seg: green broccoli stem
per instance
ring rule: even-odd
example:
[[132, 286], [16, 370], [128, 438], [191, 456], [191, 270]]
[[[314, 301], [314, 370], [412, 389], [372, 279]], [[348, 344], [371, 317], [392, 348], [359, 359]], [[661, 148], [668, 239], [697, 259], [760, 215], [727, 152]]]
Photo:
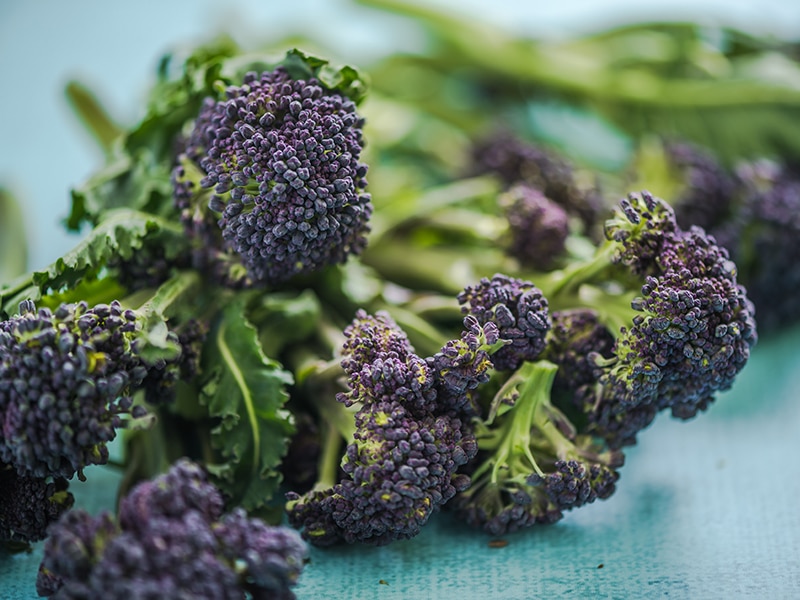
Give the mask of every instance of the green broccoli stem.
[[[496, 484], [500, 479], [501, 470], [509, 469], [513, 479], [515, 473], [528, 473], [532, 469], [541, 476], [544, 474], [531, 451], [533, 432], [538, 430], [538, 419], [542, 413], [541, 407], [545, 405], [549, 406], [552, 387], [558, 367], [549, 361], [527, 362], [515, 372], [508, 384], [501, 389], [506, 392], [518, 386], [518, 395], [512, 407], [498, 416], [502, 421], [498, 427], [488, 428], [488, 424], [481, 424], [478, 428], [478, 446], [480, 450], [492, 452], [491, 458], [478, 467], [472, 477], [476, 479], [491, 469], [491, 483]], [[501, 399], [502, 394], [498, 394], [497, 399]]]
[[540, 279], [536, 284], [542, 291], [550, 302], [557, 303], [563, 297], [574, 298], [582, 285], [598, 280], [614, 267], [612, 260], [618, 246], [615, 242], [605, 240], [596, 250], [590, 259], [571, 263], [563, 269], [549, 273]]
[[116, 141], [121, 138], [124, 132], [119, 126], [114, 123], [93, 92], [79, 82], [73, 80], [68, 83], [65, 90], [68, 103], [79, 119], [107, 157], [112, 155]]

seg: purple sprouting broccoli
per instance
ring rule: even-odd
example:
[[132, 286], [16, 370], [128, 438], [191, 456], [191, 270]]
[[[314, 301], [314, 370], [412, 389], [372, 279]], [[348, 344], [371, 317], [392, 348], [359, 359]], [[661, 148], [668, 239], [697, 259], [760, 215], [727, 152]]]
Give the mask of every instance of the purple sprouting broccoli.
[[[586, 432], [603, 436], [613, 448], [635, 443], [635, 432], [651, 423], [656, 413], [668, 408], [676, 418], [688, 419], [709, 406], [717, 392], [728, 389], [748, 359], [751, 347], [757, 342], [753, 306], [736, 277], [736, 268], [725, 249], [698, 227], [682, 230], [675, 221], [673, 210], [662, 200], [642, 191], [622, 201], [606, 225], [607, 241], [589, 261], [569, 267], [542, 285], [551, 303], [557, 306], [589, 306], [595, 310], [600, 321], [616, 338], [610, 357], [606, 345], [587, 356], [595, 366], [595, 382], [581, 382], [576, 386], [573, 401], [587, 417]], [[586, 352], [585, 340], [577, 333], [573, 341]]]
[[677, 194], [670, 199], [675, 210], [676, 220], [680, 228], [687, 229], [693, 225], [701, 227], [707, 231], [711, 231], [716, 227], [729, 219], [735, 209], [738, 193], [736, 179], [729, 170], [725, 168], [709, 150], [685, 141], [671, 141], [664, 145], [668, 165], [674, 171], [679, 184]]
[[499, 337], [506, 343], [494, 352], [491, 359], [496, 369], [512, 371], [519, 367], [524, 361], [534, 360], [544, 348], [546, 334], [550, 326], [547, 300], [539, 289], [530, 282], [496, 273], [491, 279], [483, 278], [477, 285], [466, 287], [458, 297], [463, 313], [474, 316], [481, 325], [492, 323], [497, 327]]
[[372, 316], [360, 310], [345, 331], [346, 340], [341, 365], [347, 377], [348, 391], [337, 394], [338, 405], [330, 406], [317, 399], [320, 411], [328, 422], [336, 420], [325, 415], [339, 406], [338, 413], [347, 424], [341, 432], [348, 442], [343, 458], [326, 443], [317, 485], [304, 495], [289, 493], [287, 507], [290, 524], [303, 530], [304, 537], [316, 545], [324, 546], [342, 542], [359, 542], [380, 545], [415, 536], [434, 513], [469, 483], [469, 478], [456, 472], [475, 455], [477, 448], [469, 418], [462, 418], [469, 412], [467, 394], [488, 376], [487, 352], [497, 347], [497, 329], [491, 322], [483, 328], [474, 317], [467, 317], [467, 329], [458, 341], [449, 343], [434, 357], [423, 359], [416, 355], [405, 334], [386, 312]]
[[731, 219], [711, 231], [721, 244], [727, 246], [738, 269], [738, 278], [746, 287], [755, 306], [760, 330], [771, 332], [797, 321], [800, 314], [797, 300], [800, 296], [800, 265], [796, 259], [800, 254], [800, 173], [787, 165], [767, 160], [760, 160], [739, 165], [736, 171], [741, 197], [737, 212]]
[[0, 324], [0, 422], [3, 434], [0, 440], [0, 460], [36, 477], [71, 477], [88, 465], [105, 463], [108, 457], [107, 442], [114, 439], [116, 430], [123, 425], [123, 415], [142, 416], [141, 408], [133, 407], [130, 390], [139, 385], [148, 371], [134, 351], [136, 335], [136, 314], [115, 303], [89, 308], [85, 302], [61, 305], [54, 311], [44, 308], [37, 310], [32, 302], [22, 302], [19, 314]]
[[363, 122], [352, 100], [325, 87], [318, 79], [294, 80], [283, 66], [261, 74], [247, 73], [241, 85], [227, 87], [224, 99], [206, 98], [186, 145], [186, 151], [173, 174], [175, 202], [191, 235], [197, 238], [198, 260], [209, 265], [226, 283], [240, 285], [274, 285], [300, 274], [341, 262], [364, 249], [372, 210], [371, 198], [365, 191], [367, 166], [360, 162]]
[[208, 482], [204, 471], [184, 458], [174, 464], [166, 474], [139, 484], [120, 503], [118, 521], [106, 512], [94, 517], [82, 510], [70, 511], [50, 528], [37, 581], [39, 596], [57, 598], [196, 598], [242, 600], [246, 598], [275, 598], [289, 600], [295, 597], [290, 588], [296, 584], [306, 559], [306, 546], [297, 533], [289, 528], [269, 526], [259, 519], [248, 517], [241, 508], [223, 515], [223, 501], [220, 491]]
[[543, 271], [552, 270], [566, 251], [566, 242], [569, 232], [569, 215], [563, 207], [546, 197], [540, 189], [524, 183], [514, 185], [501, 196], [499, 201], [508, 222], [508, 237], [507, 252], [526, 268]]
[[[133, 396], [148, 378], [153, 379], [170, 370], [170, 363], [187, 366], [192, 362], [192, 348], [188, 346], [183, 361], [180, 334], [171, 330], [162, 312], [176, 300], [193, 289], [199, 278], [198, 273], [184, 272], [163, 283], [150, 299], [136, 310], [126, 309], [117, 301], [90, 307], [86, 302], [63, 303], [53, 310], [46, 308], [37, 309], [31, 300], [22, 301], [19, 313], [0, 323], [0, 461], [14, 466], [19, 473], [42, 477], [82, 477], [85, 466], [105, 463], [108, 458], [107, 443], [115, 438], [117, 430], [122, 427], [146, 425], [152, 421], [145, 406], [133, 402]], [[169, 394], [148, 394], [148, 400], [155, 404], [170, 401]]]
[[20, 475], [13, 466], [0, 463], [0, 543], [11, 542], [25, 545], [44, 539], [47, 533], [47, 527], [54, 522], [66, 511], [72, 507], [74, 499], [68, 488], [68, 480], [61, 478], [42, 478], [29, 475]]
[[467, 471], [471, 479], [471, 485], [455, 497], [449, 506], [468, 523], [493, 535], [500, 535], [536, 525], [552, 523], [562, 518], [565, 511], [608, 497], [614, 492], [618, 474], [616, 469], [623, 464], [621, 452], [610, 450], [599, 438], [577, 434], [569, 420], [551, 401], [552, 386], [558, 367], [547, 360], [526, 363], [507, 379], [495, 396], [487, 419], [478, 422], [476, 429], [479, 451], [477, 458]]
[[540, 190], [544, 196], [562, 208], [568, 215], [576, 217], [582, 224], [583, 232], [593, 237], [593, 232], [600, 223], [600, 217], [604, 208], [602, 200], [595, 190], [583, 189], [576, 180], [573, 168], [564, 158], [552, 151], [518, 137], [508, 132], [496, 132], [476, 142], [472, 150], [472, 162], [469, 172], [477, 174], [489, 173], [497, 175], [508, 187], [521, 183]]

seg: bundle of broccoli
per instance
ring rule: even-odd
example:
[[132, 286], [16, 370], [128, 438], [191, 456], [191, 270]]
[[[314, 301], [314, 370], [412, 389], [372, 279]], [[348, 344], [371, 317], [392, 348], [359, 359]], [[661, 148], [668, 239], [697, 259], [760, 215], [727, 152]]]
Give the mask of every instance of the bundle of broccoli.
[[[727, 250], [686, 212], [644, 190], [606, 201], [597, 186], [581, 183], [567, 160], [507, 133], [470, 137], [464, 164], [428, 190], [393, 189], [384, 179], [380, 195], [367, 193], [367, 159], [404, 152], [377, 136], [374, 149], [365, 146], [366, 84], [360, 72], [293, 50], [279, 57], [242, 54], [229, 40], [193, 52], [174, 76], [166, 58], [144, 120], [110, 140], [99, 133], [109, 120], [82, 90], [81, 115], [104, 144], [109, 164], [74, 193], [69, 228], [91, 227], [77, 247], [46, 268], [22, 275], [0, 289], [0, 539], [16, 546], [46, 539], [37, 590], [46, 597], [291, 598], [308, 542], [320, 546], [355, 542], [379, 545], [414, 537], [438, 510], [453, 510], [470, 525], [496, 535], [557, 521], [568, 511], [614, 494], [625, 449], [665, 410], [680, 420], [693, 418], [733, 385], [757, 339], [754, 307], [738, 275], [757, 283], [746, 249]], [[773, 237], [762, 229], [785, 224], [797, 186], [784, 172], [754, 167], [738, 176], [748, 185], [748, 218], [725, 224], [764, 250]], [[92, 466], [110, 463], [110, 443], [121, 435], [123, 476], [117, 517], [73, 510], [67, 480], [92, 478]], [[708, 176], [709, 167], [683, 158], [682, 168]], [[716, 197], [703, 226], [718, 227]], [[718, 179], [719, 203], [733, 192]]]

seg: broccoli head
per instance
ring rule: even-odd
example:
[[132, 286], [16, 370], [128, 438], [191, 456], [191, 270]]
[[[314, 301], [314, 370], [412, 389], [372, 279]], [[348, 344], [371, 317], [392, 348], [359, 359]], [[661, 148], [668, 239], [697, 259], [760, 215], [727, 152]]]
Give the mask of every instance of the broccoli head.
[[291, 599], [295, 597], [290, 589], [296, 582], [304, 566], [306, 547], [297, 533], [287, 528], [269, 526], [259, 519], [249, 518], [241, 508], [223, 515], [223, 501], [220, 491], [208, 482], [204, 471], [185, 458], [175, 463], [167, 473], [151, 481], [138, 484], [120, 503], [118, 521], [106, 512], [94, 517], [82, 510], [72, 510], [54, 524], [46, 541], [36, 588], [40, 596], [59, 598], [213, 598], [242, 600], [247, 597]]
[[175, 202], [190, 233], [198, 238], [198, 251], [230, 284], [269, 285], [280, 283], [295, 275], [345, 261], [349, 255], [360, 253], [365, 246], [372, 206], [369, 195], [365, 193], [367, 166], [359, 161], [363, 143], [362, 133], [363, 119], [357, 114], [354, 102], [338, 93], [326, 89], [317, 79], [293, 80], [283, 66], [261, 74], [247, 73], [241, 85], [227, 87], [224, 99], [206, 99], [198, 116], [179, 166], [173, 172]]
[[0, 419], [4, 431], [0, 445], [0, 460], [36, 477], [71, 477], [88, 465], [105, 463], [108, 457], [107, 442], [115, 438], [115, 430], [123, 425], [122, 415], [142, 416], [141, 407], [133, 407], [130, 390], [141, 383], [148, 371], [135, 352], [136, 314], [115, 303], [90, 308], [85, 302], [61, 305], [54, 311], [44, 308], [37, 310], [31, 301], [21, 303], [19, 314], [0, 324]]
[[508, 132], [500, 131], [491, 134], [477, 141], [472, 148], [470, 171], [477, 174], [490, 173], [497, 175], [508, 187], [522, 183], [539, 190], [550, 200], [561, 207], [571, 216], [577, 217], [583, 225], [584, 232], [591, 235], [597, 224], [603, 208], [602, 201], [596, 191], [582, 189], [575, 177], [574, 170], [566, 159], [554, 152], [520, 138]]
[[504, 344], [492, 353], [492, 363], [497, 370], [514, 370], [527, 360], [534, 360], [545, 346], [545, 338], [550, 325], [547, 300], [539, 289], [530, 282], [496, 273], [491, 279], [484, 278], [476, 285], [465, 288], [457, 297], [464, 313], [474, 316], [481, 325], [492, 323], [496, 326], [499, 337], [504, 340]]
[[684, 230], [677, 225], [672, 209], [662, 200], [644, 191], [624, 199], [606, 224], [607, 241], [586, 264], [576, 265], [556, 279], [551, 300], [561, 305], [580, 298], [584, 284], [597, 284], [597, 273], [611, 274], [630, 294], [597, 293], [590, 304], [616, 341], [610, 353], [606, 344], [587, 354], [586, 337], [562, 327], [562, 347], [553, 359], [564, 365], [569, 347], [579, 348], [594, 366], [594, 382], [584, 379], [574, 382], [575, 402], [588, 417], [590, 432], [604, 436], [613, 447], [635, 443], [635, 430], [649, 424], [657, 412], [669, 408], [674, 416], [686, 419], [707, 408], [718, 391], [728, 389], [748, 359], [751, 348], [757, 340], [753, 306], [736, 277], [736, 267], [724, 248], [697, 226]]

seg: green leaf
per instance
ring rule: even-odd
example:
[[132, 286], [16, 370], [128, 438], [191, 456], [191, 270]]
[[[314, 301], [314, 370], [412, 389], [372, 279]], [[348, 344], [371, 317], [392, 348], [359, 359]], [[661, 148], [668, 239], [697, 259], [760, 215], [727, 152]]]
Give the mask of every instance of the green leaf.
[[118, 209], [106, 213], [99, 224], [80, 242], [71, 250], [46, 267], [27, 274], [0, 288], [0, 309], [9, 314], [16, 312], [19, 302], [26, 299], [37, 301], [45, 295], [52, 292], [58, 293], [76, 287], [82, 280], [97, 278], [101, 273], [111, 258], [129, 259], [145, 242], [150, 236], [163, 236], [164, 244], [173, 247], [186, 243], [182, 228], [153, 215], [126, 209]]
[[211, 441], [222, 457], [222, 462], [207, 466], [225, 493], [231, 494], [233, 503], [251, 511], [262, 506], [273, 496], [281, 480], [278, 468], [287, 449], [288, 438], [294, 430], [290, 414], [283, 407], [288, 398], [286, 387], [293, 383], [292, 375], [263, 353], [256, 329], [245, 317], [247, 295], [240, 295], [227, 306], [208, 336], [202, 359], [202, 371], [209, 375], [201, 391], [201, 402], [206, 405], [210, 416], [219, 419], [219, 423], [212, 431]]
[[317, 329], [321, 314], [321, 306], [319, 300], [312, 290], [306, 289], [299, 293], [291, 292], [280, 292], [258, 295], [248, 308], [248, 319], [257, 328], [262, 349], [268, 356], [276, 356], [289, 344], [302, 341], [313, 335]]
[[0, 281], [6, 281], [25, 272], [28, 254], [23, 214], [19, 204], [14, 196], [6, 189], [0, 187]]

